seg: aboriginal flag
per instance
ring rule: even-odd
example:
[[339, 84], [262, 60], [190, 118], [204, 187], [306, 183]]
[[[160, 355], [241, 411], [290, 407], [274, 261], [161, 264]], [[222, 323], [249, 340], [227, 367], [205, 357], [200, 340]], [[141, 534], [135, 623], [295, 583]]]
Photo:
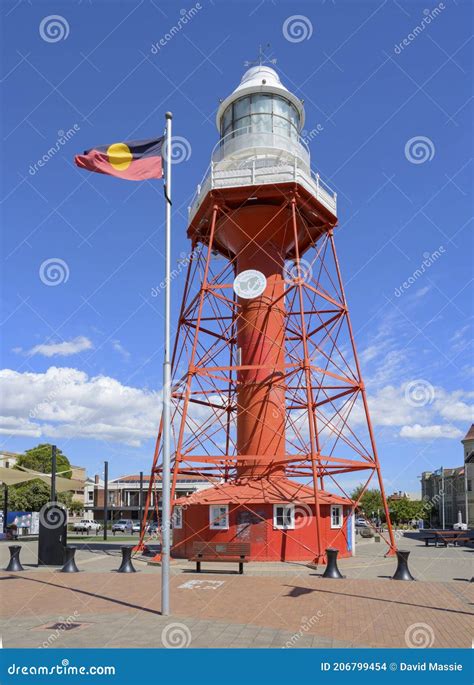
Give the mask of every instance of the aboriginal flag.
[[75, 161], [76, 165], [87, 170], [110, 175], [128, 180], [140, 181], [155, 178], [162, 178], [163, 174], [162, 167], [162, 151], [164, 136], [155, 139], [113, 143], [109, 145], [99, 146], [86, 151], [81, 155], [75, 155]]

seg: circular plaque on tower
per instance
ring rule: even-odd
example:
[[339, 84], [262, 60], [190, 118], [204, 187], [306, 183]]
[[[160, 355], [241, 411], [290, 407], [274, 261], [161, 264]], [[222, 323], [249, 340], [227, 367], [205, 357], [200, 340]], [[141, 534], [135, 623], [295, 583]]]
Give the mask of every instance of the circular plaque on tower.
[[251, 269], [250, 270], [246, 270], [237, 275], [233, 284], [233, 288], [236, 295], [244, 299], [251, 299], [259, 296], [264, 292], [267, 282], [265, 275], [259, 271]]

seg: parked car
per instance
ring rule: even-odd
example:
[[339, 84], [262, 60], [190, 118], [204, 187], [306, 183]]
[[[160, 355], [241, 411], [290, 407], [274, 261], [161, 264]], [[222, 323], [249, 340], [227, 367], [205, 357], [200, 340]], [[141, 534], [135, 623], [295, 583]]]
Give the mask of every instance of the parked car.
[[355, 525], [361, 527], [368, 527], [367, 521], [363, 518], [362, 517], [358, 517], [355, 522]]
[[73, 524], [73, 532], [86, 532], [88, 533], [93, 531], [97, 534], [102, 528], [101, 524], [95, 521], [87, 519], [83, 519]]
[[130, 519], [121, 519], [117, 521], [112, 525], [112, 533], [114, 534], [117, 532], [126, 532], [131, 533], [133, 526], [133, 521]]
[[141, 525], [140, 521], [133, 521], [132, 528], [132, 533], [136, 533], [134, 532], [140, 533], [141, 529]]

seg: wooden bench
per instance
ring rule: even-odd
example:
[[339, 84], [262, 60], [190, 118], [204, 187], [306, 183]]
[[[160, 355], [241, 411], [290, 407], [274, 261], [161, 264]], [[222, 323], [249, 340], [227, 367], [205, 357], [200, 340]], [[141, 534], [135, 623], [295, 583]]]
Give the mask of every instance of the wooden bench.
[[243, 564], [248, 562], [247, 558], [250, 554], [250, 543], [223, 543], [201, 542], [193, 542], [193, 555], [188, 561], [196, 561], [196, 572], [201, 572], [201, 562], [234, 562], [239, 564], [239, 574], [243, 574]]
[[467, 543], [470, 539], [470, 535], [465, 531], [439, 531], [436, 535], [436, 540], [435, 545], [438, 546], [438, 541], [446, 547], [450, 544], [454, 544], [452, 545], [455, 546], [460, 543]]
[[434, 533], [422, 538], [425, 542], [425, 546], [428, 546], [432, 541], [437, 548], [439, 542], [440, 543], [447, 547], [449, 543], [454, 545], [471, 541], [470, 535], [468, 531], [434, 531]]

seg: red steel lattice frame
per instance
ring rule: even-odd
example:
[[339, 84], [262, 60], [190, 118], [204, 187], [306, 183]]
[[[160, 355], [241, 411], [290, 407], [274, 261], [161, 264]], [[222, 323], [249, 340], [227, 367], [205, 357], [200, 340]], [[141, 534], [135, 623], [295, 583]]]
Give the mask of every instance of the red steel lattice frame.
[[[251, 367], [239, 363], [237, 345], [237, 326], [242, 315], [241, 306], [232, 289], [238, 255], [230, 254], [220, 242], [217, 227], [223, 219], [242, 232], [242, 225], [238, 223], [238, 209], [265, 193], [275, 201], [274, 215], [284, 212], [293, 238], [284, 272], [286, 313], [285, 336], [285, 364], [286, 404], [281, 409], [285, 418], [286, 452], [284, 460], [272, 459], [271, 468], [283, 467], [288, 478], [306, 479], [313, 485], [315, 513], [315, 560], [324, 557], [320, 526], [320, 498], [328, 483], [347, 499], [351, 499], [344, 487], [344, 474], [370, 471], [355, 506], [375, 475], [381, 492], [388, 529], [389, 555], [396, 549], [370, 416], [334, 241], [335, 218], [296, 184], [275, 186], [210, 192], [189, 228], [192, 243], [172, 360], [172, 427], [173, 451], [171, 503], [175, 504], [178, 475], [205, 477], [216, 488], [235, 479], [238, 464], [253, 463], [260, 455], [237, 453], [236, 416], [241, 409], [237, 395], [239, 373]], [[156, 442], [143, 522], [148, 520], [155, 481], [160, 475], [161, 425]], [[249, 242], [261, 241], [265, 227], [258, 234], [247, 236]], [[143, 533], [137, 549], [144, 549], [145, 528], [143, 524]], [[278, 305], [277, 299], [268, 303], [269, 309]]]

